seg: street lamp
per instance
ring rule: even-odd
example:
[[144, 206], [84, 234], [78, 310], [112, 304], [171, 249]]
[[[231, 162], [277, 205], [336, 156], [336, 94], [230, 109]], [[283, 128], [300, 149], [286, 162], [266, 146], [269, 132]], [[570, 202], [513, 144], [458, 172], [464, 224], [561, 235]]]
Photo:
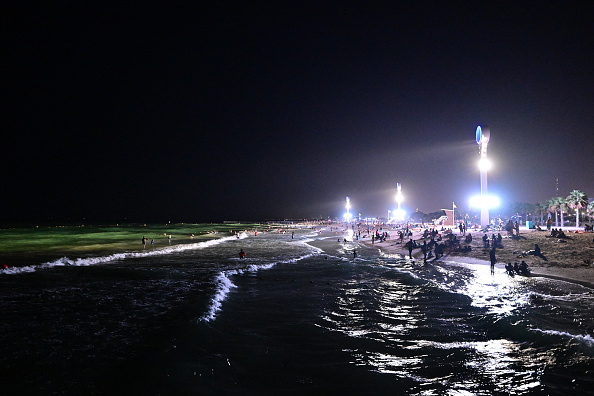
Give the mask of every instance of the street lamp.
[[395, 219], [401, 220], [404, 218], [403, 213], [401, 209], [401, 204], [403, 200], [403, 196], [401, 190], [401, 184], [397, 182], [397, 191], [396, 198], [395, 198], [398, 205], [398, 208], [395, 217]]
[[479, 163], [481, 187], [481, 226], [486, 227], [489, 223], [489, 207], [486, 202], [487, 190], [487, 172], [491, 166], [490, 162], [487, 157], [487, 148], [490, 137], [490, 129], [485, 126], [477, 126], [476, 133], [476, 141], [479, 146], [479, 150], [480, 158]]
[[345, 218], [348, 223], [350, 220], [351, 215], [349, 211], [351, 207], [350, 203], [350, 199], [347, 195], [346, 200], [346, 209]]

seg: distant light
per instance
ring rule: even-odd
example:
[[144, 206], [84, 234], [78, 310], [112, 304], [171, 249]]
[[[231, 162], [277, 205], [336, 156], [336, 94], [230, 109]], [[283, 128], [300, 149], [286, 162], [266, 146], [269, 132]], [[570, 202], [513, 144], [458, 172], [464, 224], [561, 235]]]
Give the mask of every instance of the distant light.
[[406, 213], [405, 211], [401, 209], [397, 209], [392, 212], [395, 220], [404, 220]]
[[348, 212], [344, 214], [344, 217], [347, 221], [351, 219], [352, 218], [352, 214]]
[[482, 157], [479, 161], [479, 169], [482, 171], [487, 171], [491, 169], [492, 165], [492, 164], [488, 158], [484, 157]]
[[494, 208], [500, 206], [500, 200], [498, 197], [490, 195], [484, 196], [477, 195], [470, 198], [469, 205], [473, 208]]

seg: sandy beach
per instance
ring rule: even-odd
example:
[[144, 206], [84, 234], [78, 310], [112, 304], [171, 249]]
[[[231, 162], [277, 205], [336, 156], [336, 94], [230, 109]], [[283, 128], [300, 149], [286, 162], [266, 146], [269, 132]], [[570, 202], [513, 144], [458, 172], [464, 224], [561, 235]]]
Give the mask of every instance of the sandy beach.
[[[549, 237], [549, 232], [530, 229], [521, 228], [519, 237], [511, 237], [503, 236], [502, 243], [503, 247], [496, 250], [497, 263], [496, 267], [497, 271], [504, 271], [505, 264], [509, 262], [513, 263], [525, 260], [532, 272], [532, 276], [543, 276], [565, 280], [582, 284], [594, 288], [594, 234], [564, 230], [568, 238], [562, 239]], [[482, 233], [470, 231], [473, 237], [471, 244], [462, 243], [462, 246], [470, 245], [472, 250], [464, 253], [445, 250], [445, 255], [438, 260], [445, 263], [452, 261], [473, 264], [489, 265], [489, 249], [483, 248]], [[398, 254], [407, 258], [408, 252], [406, 246], [401, 245], [396, 231], [392, 231], [392, 237], [383, 242], [372, 243], [371, 238], [361, 238], [362, 242], [371, 247], [377, 248], [387, 253]], [[538, 257], [524, 253], [533, 249], [536, 243], [540, 246], [543, 257]], [[422, 244], [423, 240], [421, 230], [417, 227], [413, 232], [412, 239]], [[415, 249], [412, 256], [418, 260], [423, 260], [421, 249]], [[454, 234], [460, 239], [460, 232], [455, 229]], [[405, 237], [404, 244], [409, 240]], [[493, 233], [488, 233], [489, 238]]]

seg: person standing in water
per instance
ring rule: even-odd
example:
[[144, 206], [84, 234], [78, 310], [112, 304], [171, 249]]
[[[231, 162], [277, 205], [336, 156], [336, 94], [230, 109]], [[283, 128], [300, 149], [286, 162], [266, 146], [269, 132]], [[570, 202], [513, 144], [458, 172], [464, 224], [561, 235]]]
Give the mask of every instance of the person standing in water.
[[490, 262], [491, 274], [494, 275], [494, 270], [496, 262], [495, 251], [495, 246], [493, 246], [489, 254], [490, 258]]
[[412, 239], [409, 239], [409, 240], [406, 245], [408, 249], [409, 254], [409, 258], [412, 259], [412, 254], [414, 243]]
[[144, 235], [142, 239], [143, 248], [147, 247], [146, 246], [147, 239]]
[[245, 253], [242, 248], [239, 253], [239, 258], [242, 259], [245, 257]]

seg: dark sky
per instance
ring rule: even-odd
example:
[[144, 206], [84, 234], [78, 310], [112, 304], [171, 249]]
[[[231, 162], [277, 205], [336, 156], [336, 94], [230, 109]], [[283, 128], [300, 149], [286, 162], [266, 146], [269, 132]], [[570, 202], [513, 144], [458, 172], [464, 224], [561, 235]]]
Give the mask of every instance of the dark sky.
[[490, 126], [489, 153], [495, 167], [489, 175], [489, 189], [506, 201], [538, 202], [554, 196], [557, 177], [562, 197], [577, 188], [594, 197], [593, 149], [594, 107], [594, 32], [591, 9], [584, 2], [395, 2], [391, 5], [336, 2], [211, 2], [217, 5], [161, 3], [120, 4], [54, 1], [21, 5], [4, 14], [3, 134], [0, 162], [5, 180], [0, 199], [0, 220], [80, 219], [181, 222], [341, 216], [346, 195], [350, 196], [354, 212], [369, 216], [385, 216], [393, 208], [396, 183], [402, 183], [406, 209], [430, 212], [450, 206], [453, 200], [464, 210], [470, 196], [479, 191], [478, 148], [473, 138], [477, 124]]

